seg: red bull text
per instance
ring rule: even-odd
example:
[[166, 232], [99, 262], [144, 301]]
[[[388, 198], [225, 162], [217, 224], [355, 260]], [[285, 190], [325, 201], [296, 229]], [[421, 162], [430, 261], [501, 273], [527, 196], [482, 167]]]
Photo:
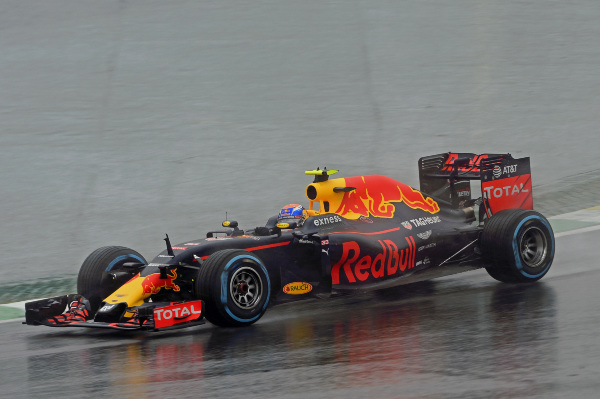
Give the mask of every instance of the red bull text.
[[[480, 172], [480, 164], [482, 160], [489, 158], [489, 154], [475, 155], [477, 154], [463, 154], [451, 153], [443, 166], [442, 171], [450, 171], [456, 170], [459, 172]], [[454, 165], [454, 162], [461, 157], [468, 157], [469, 161], [468, 165], [460, 166], [458, 167]]]
[[331, 274], [333, 285], [340, 284], [340, 275], [341, 273], [349, 283], [355, 283], [358, 281], [365, 281], [369, 279], [376, 279], [392, 277], [415, 267], [416, 244], [414, 238], [410, 236], [405, 238], [408, 246], [399, 250], [397, 244], [390, 240], [378, 240], [381, 247], [381, 251], [373, 256], [373, 254], [361, 254], [361, 249], [357, 241], [343, 242], [342, 255], [340, 259], [332, 268]]

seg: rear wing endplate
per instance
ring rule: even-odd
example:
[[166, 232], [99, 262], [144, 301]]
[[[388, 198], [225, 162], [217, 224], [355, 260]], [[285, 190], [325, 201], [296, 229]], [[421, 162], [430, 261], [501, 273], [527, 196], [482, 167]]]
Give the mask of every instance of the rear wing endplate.
[[480, 180], [483, 203], [488, 216], [503, 209], [519, 208], [524, 209], [533, 209], [530, 157], [515, 159], [509, 154], [489, 154], [455, 153], [450, 152], [420, 158], [418, 163], [419, 167], [420, 190], [429, 195], [448, 201], [455, 207], [460, 207], [471, 200], [471, 180]]

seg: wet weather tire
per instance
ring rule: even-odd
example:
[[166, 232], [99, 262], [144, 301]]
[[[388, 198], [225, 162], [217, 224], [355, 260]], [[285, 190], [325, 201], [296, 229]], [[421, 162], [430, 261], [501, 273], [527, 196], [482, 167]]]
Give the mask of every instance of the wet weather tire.
[[118, 288], [103, 280], [104, 272], [109, 272], [118, 269], [126, 262], [140, 262], [147, 265], [146, 260], [137, 252], [128, 248], [120, 246], [106, 246], [93, 251], [83, 262], [80, 269], [77, 280], [77, 292], [90, 301], [91, 311], [94, 312], [98, 309], [103, 299], [105, 298]]
[[269, 303], [271, 289], [271, 285], [268, 273], [262, 261], [257, 256], [250, 252], [242, 250], [223, 250], [213, 254], [201, 265], [196, 283], [196, 294], [205, 302], [204, 316], [213, 324], [224, 327], [238, 327], [250, 325], [258, 320], [264, 314]]
[[489, 265], [486, 269], [489, 275], [498, 281], [512, 283], [533, 282], [539, 280], [548, 272], [553, 260], [555, 248], [555, 241], [552, 229], [546, 218], [537, 212], [531, 210], [515, 209], [507, 209], [494, 214], [485, 227], [481, 237], [481, 247], [483, 254]]

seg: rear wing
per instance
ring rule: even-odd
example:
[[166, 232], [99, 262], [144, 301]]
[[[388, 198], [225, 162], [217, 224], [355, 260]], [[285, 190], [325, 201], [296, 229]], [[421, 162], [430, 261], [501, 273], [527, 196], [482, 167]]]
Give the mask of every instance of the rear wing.
[[509, 154], [444, 153], [420, 158], [418, 163], [419, 167], [420, 191], [431, 196], [450, 202], [453, 207], [460, 208], [472, 202], [471, 193], [471, 180], [480, 180], [483, 205], [489, 216], [501, 210], [514, 208], [533, 209], [533, 204], [530, 161], [530, 157], [515, 159]]

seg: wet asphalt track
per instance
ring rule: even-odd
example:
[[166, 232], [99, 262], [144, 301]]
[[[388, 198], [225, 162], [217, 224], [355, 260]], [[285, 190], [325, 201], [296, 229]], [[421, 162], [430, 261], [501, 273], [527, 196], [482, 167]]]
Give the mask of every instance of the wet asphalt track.
[[[150, 258], [161, 249], [165, 231], [177, 242], [194, 238], [219, 225], [226, 211], [244, 227], [259, 225], [286, 203], [304, 201], [305, 170], [323, 166], [340, 168], [345, 176], [381, 172], [416, 186], [418, 157], [444, 151], [509, 152], [516, 156], [531, 156], [536, 203], [548, 216], [596, 205], [600, 187], [598, 160], [600, 113], [600, 6], [593, 0], [567, 2], [427, 1], [411, 2], [255, 1], [8, 1], [1, 3], [0, 24], [0, 176], [2, 184], [0, 284], [17, 283], [33, 276], [42, 279], [75, 274], [81, 261], [97, 246], [128, 245]], [[548, 278], [529, 288], [496, 284], [482, 271], [428, 283], [398, 296], [350, 298], [273, 308], [253, 329], [226, 331], [206, 327], [158, 336], [34, 328], [12, 322], [0, 324], [0, 397], [86, 397], [97, 394], [131, 397], [370, 397], [393, 398], [567, 397], [596, 398], [599, 386], [597, 241], [599, 232], [559, 237], [556, 262]]]

